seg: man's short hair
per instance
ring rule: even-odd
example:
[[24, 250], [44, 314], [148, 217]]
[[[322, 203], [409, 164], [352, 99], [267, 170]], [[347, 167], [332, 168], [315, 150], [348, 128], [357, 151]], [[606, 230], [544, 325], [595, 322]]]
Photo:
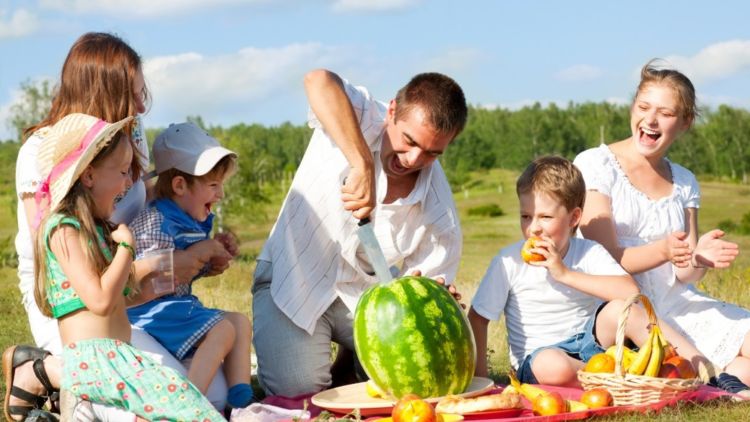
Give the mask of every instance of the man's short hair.
[[415, 76], [403, 87], [398, 92], [395, 99], [395, 120], [404, 120], [406, 115], [412, 111], [413, 107], [419, 106], [426, 112], [428, 121], [438, 133], [458, 135], [464, 128], [468, 114], [466, 102], [462, 89], [454, 80], [447, 76], [439, 73], [422, 73]]
[[568, 159], [558, 156], [543, 156], [534, 160], [523, 172], [518, 179], [516, 186], [517, 195], [532, 193], [542, 193], [556, 197], [570, 212], [577, 207], [582, 209], [585, 201], [586, 189], [583, 177], [579, 169]]

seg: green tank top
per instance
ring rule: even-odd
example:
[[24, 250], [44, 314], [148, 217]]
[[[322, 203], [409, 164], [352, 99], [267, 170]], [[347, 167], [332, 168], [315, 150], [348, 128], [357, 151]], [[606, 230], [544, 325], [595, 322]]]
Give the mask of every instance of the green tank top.
[[[45, 252], [46, 260], [46, 267], [48, 282], [45, 287], [47, 292], [47, 299], [51, 307], [53, 316], [58, 318], [83, 308], [86, 306], [73, 288], [63, 271], [56, 257], [49, 247], [49, 238], [50, 234], [53, 229], [63, 225], [69, 225], [80, 231], [80, 223], [76, 218], [60, 214], [54, 214], [48, 219], [44, 229]], [[102, 227], [97, 226], [97, 239], [99, 246], [108, 262], [112, 260], [112, 255], [105, 240]]]

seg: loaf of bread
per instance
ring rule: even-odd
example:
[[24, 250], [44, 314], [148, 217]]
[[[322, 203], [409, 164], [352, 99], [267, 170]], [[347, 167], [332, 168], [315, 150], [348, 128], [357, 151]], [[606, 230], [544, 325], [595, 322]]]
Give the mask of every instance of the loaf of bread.
[[498, 394], [486, 395], [473, 398], [464, 398], [457, 396], [450, 395], [445, 397], [438, 402], [436, 406], [436, 411], [440, 413], [465, 414], [492, 410], [509, 409], [519, 408], [523, 407], [520, 394], [516, 393], [507, 393], [505, 394]]

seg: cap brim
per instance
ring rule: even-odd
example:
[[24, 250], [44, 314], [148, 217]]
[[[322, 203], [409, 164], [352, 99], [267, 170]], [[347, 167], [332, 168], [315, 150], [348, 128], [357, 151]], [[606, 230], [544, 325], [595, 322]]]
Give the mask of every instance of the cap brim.
[[178, 169], [195, 176], [202, 176], [210, 172], [215, 167], [217, 163], [225, 157], [231, 155], [236, 157], [237, 154], [221, 146], [217, 146], [206, 150], [198, 156], [194, 163], [187, 163], [192, 165], [188, 165], [183, 168], [178, 167]]

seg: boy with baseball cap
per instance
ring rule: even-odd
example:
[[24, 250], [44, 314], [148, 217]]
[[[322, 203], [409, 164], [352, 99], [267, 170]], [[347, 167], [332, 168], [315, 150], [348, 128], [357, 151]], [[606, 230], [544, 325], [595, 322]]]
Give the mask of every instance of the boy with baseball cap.
[[184, 250], [193, 245], [206, 265], [193, 279], [177, 282], [173, 292], [127, 310], [132, 324], [145, 330], [181, 361], [192, 356], [188, 377], [204, 394], [222, 362], [229, 389], [227, 403], [234, 408], [246, 407], [254, 398], [250, 384], [250, 356], [251, 328], [249, 319], [244, 314], [205, 307], [192, 292], [192, 282], [201, 276], [219, 274], [237, 252], [236, 240], [230, 235], [223, 233], [210, 238], [213, 220], [212, 207], [224, 197], [223, 185], [236, 169], [236, 154], [222, 146], [202, 129], [190, 122], [171, 125], [157, 136], [153, 148], [153, 155], [158, 179], [155, 186], [155, 198], [131, 223], [139, 258], [149, 251], [164, 249]]

